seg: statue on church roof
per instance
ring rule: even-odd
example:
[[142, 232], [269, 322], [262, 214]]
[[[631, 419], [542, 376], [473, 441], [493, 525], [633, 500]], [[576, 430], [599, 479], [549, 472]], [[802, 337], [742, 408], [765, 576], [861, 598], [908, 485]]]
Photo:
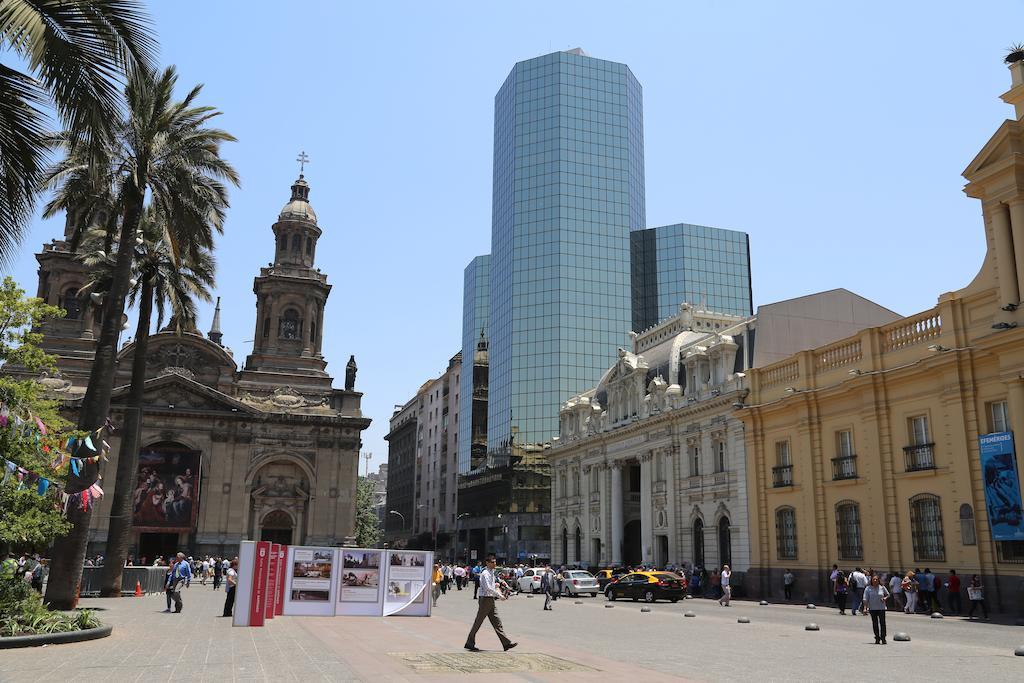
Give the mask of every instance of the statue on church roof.
[[346, 366], [345, 387], [345, 391], [353, 391], [355, 383], [357, 368], [356, 362], [353, 353], [350, 358]]

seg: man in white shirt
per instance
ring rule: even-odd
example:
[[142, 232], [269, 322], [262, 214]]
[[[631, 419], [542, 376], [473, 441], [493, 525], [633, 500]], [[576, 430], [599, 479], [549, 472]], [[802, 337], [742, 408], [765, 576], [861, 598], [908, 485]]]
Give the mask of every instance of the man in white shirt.
[[731, 577], [731, 570], [727, 564], [722, 567], [720, 575], [721, 586], [723, 593], [719, 601], [722, 606], [728, 607], [731, 599], [731, 587], [730, 583]]
[[864, 591], [868, 584], [868, 579], [860, 567], [856, 567], [850, 576], [850, 583], [849, 588], [851, 595], [851, 603], [852, 609], [851, 614], [856, 615], [859, 608], [862, 615], [867, 614], [862, 603]]
[[465, 582], [465, 577], [466, 573], [465, 568], [461, 565], [457, 565], [454, 569], [455, 581], [457, 589], [461, 591]]
[[511, 641], [504, 632], [502, 623], [496, 609], [496, 601], [506, 599], [506, 595], [498, 589], [495, 573], [496, 559], [493, 554], [487, 556], [484, 570], [479, 574], [478, 611], [474, 623], [467, 637], [465, 649], [474, 652], [480, 651], [475, 644], [475, 637], [485, 618], [489, 620], [505, 651], [516, 647], [518, 643]]

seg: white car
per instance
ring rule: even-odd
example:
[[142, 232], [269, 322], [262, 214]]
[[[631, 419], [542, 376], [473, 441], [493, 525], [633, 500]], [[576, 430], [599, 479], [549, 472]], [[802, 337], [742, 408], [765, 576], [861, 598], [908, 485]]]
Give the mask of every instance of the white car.
[[570, 595], [575, 595], [588, 594], [592, 597], [596, 597], [600, 590], [598, 580], [590, 572], [583, 570], [568, 570], [563, 573], [563, 594]]
[[518, 579], [519, 590], [523, 592], [529, 592], [536, 593], [540, 592], [541, 586], [541, 579], [544, 569], [542, 568], [530, 568], [525, 570], [523, 576]]

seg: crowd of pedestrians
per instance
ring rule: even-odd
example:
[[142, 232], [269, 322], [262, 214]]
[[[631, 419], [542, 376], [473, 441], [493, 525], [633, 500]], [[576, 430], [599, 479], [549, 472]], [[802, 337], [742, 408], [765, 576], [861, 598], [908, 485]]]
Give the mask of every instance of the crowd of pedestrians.
[[[888, 609], [901, 610], [908, 614], [931, 614], [937, 612], [958, 616], [962, 615], [962, 598], [963, 588], [960, 576], [952, 569], [945, 575], [933, 573], [929, 567], [922, 572], [919, 568], [905, 572], [897, 571], [881, 572], [871, 569], [864, 571], [859, 566], [848, 572], [834, 564], [829, 578], [835, 602], [841, 614], [845, 614], [848, 605], [852, 614], [867, 614], [870, 608], [866, 607], [865, 591], [869, 586], [877, 584], [885, 594], [885, 603]], [[988, 613], [984, 598], [984, 589], [980, 577], [974, 574], [966, 587], [969, 604], [968, 618], [973, 618], [977, 609], [986, 620]], [[793, 581], [786, 584], [787, 599], [791, 599]], [[788, 569], [786, 575], [792, 576]]]

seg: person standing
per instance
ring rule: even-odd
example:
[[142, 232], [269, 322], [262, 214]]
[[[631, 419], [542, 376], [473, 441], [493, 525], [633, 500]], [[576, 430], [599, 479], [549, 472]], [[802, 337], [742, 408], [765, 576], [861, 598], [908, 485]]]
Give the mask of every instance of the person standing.
[[786, 601], [792, 600], [793, 586], [795, 582], [795, 577], [789, 568], [787, 569], [783, 575], [784, 589], [784, 593]]
[[862, 599], [864, 590], [868, 584], [868, 579], [859, 566], [850, 574], [849, 587], [851, 598], [851, 614], [856, 615], [859, 608], [862, 614], [866, 614], [863, 608]]
[[480, 562], [478, 561], [471, 571], [471, 577], [474, 584], [473, 599], [477, 599], [480, 585], [480, 575], [482, 572], [482, 568]]
[[892, 600], [893, 608], [897, 610], [903, 610], [905, 603], [905, 596], [902, 589], [902, 579], [899, 572], [893, 571], [889, 580], [888, 585]]
[[959, 576], [957, 576], [955, 569], [950, 569], [945, 584], [948, 595], [949, 611], [958, 616], [961, 614], [962, 610], [961, 596], [960, 592], [961, 588], [961, 582]]
[[926, 567], [923, 576], [918, 576], [919, 584], [919, 602], [923, 608], [924, 613], [931, 613], [935, 608], [934, 602], [935, 596], [935, 577], [930, 568]]
[[722, 595], [719, 601], [721, 606], [729, 607], [731, 598], [731, 588], [730, 581], [732, 572], [727, 564], [722, 566], [720, 577], [722, 591]]
[[221, 558], [217, 557], [213, 559], [213, 589], [218, 591], [224, 574], [224, 569], [221, 562]]
[[908, 571], [901, 584], [902, 589], [906, 599], [906, 603], [904, 607], [904, 612], [908, 614], [914, 614], [916, 611], [918, 592], [918, 582], [914, 571]]
[[237, 583], [237, 569], [238, 563], [236, 559], [230, 563], [229, 568], [225, 571], [226, 589], [227, 593], [222, 616], [227, 617], [231, 617], [233, 612], [233, 607], [235, 599], [235, 594]]
[[170, 613], [172, 610], [172, 602], [173, 598], [172, 591], [172, 582], [174, 570], [177, 562], [172, 562], [168, 568], [165, 575], [165, 589], [166, 607], [165, 612]]
[[465, 583], [465, 574], [466, 572], [465, 567], [460, 564], [457, 564], [454, 569], [455, 582], [457, 590], [461, 591]]
[[438, 598], [441, 594], [441, 584], [444, 578], [440, 565], [440, 563], [435, 562], [434, 564], [432, 576], [432, 586], [431, 593], [433, 606], [436, 607]]
[[464, 648], [473, 652], [479, 651], [475, 643], [477, 633], [485, 618], [489, 620], [495, 632], [505, 651], [516, 647], [518, 643], [511, 641], [504, 632], [501, 620], [497, 612], [496, 605], [497, 600], [508, 599], [497, 589], [494, 571], [497, 564], [494, 554], [486, 556], [486, 568], [480, 572], [478, 584], [479, 597], [478, 602], [478, 611], [472, 627], [469, 633]]
[[845, 615], [849, 585], [845, 575], [840, 569], [833, 572], [834, 579], [833, 582], [833, 590], [835, 599], [838, 606], [840, 615]]
[[988, 620], [987, 608], [985, 604], [984, 595], [984, 589], [979, 576], [973, 575], [967, 590], [970, 606], [968, 614], [968, 619], [973, 619], [974, 611], [979, 605], [985, 619]]
[[553, 590], [553, 573], [546, 567], [542, 574], [540, 589], [545, 595], [543, 610], [551, 610], [551, 594]]
[[862, 606], [871, 616], [872, 627], [875, 639], [875, 644], [886, 644], [886, 601], [889, 596], [889, 591], [881, 583], [877, 575], [872, 575], [870, 584], [863, 591]]

